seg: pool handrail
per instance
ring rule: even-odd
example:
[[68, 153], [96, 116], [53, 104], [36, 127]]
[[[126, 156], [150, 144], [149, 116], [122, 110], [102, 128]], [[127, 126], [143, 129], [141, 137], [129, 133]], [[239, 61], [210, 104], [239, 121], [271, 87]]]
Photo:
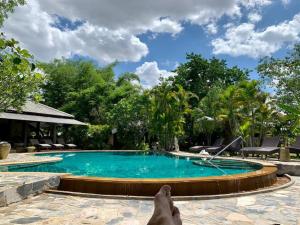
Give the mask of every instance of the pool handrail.
[[240, 136], [238, 137], [231, 142], [222, 149], [215, 155], [211, 156], [209, 160], [208, 159], [209, 162], [218, 156], [231, 146], [233, 144], [240, 139], [244, 140], [243, 139], [242, 136]]

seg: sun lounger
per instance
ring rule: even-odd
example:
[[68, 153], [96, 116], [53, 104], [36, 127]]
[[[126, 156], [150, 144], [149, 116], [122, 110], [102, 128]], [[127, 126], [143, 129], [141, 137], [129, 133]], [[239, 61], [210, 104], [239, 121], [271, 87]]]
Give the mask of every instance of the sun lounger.
[[238, 138], [236, 137], [232, 139], [231, 142], [233, 141], [235, 142], [231, 144], [226, 151], [230, 153], [230, 155], [232, 154], [236, 154], [240, 152], [242, 145], [243, 138], [242, 140], [242, 138]]
[[36, 148], [40, 150], [47, 149], [51, 149], [51, 145], [45, 143], [41, 144], [43, 143], [38, 143], [40, 142], [36, 139], [29, 139], [29, 144], [36, 147]]
[[76, 149], [77, 147], [77, 145], [70, 143], [65, 143], [64, 139], [62, 138], [58, 138], [57, 141], [58, 143], [63, 145], [67, 148], [72, 149]]
[[296, 153], [299, 158], [300, 150], [300, 136], [298, 136], [297, 138], [296, 136], [296, 140], [295, 143], [290, 146], [288, 146], [289, 152], [292, 153]]
[[265, 159], [266, 157], [267, 159], [268, 155], [271, 155], [275, 153], [279, 153], [280, 148], [278, 146], [280, 142], [280, 137], [265, 137], [261, 146], [262, 147], [246, 147], [241, 149], [241, 152], [245, 155], [252, 154], [265, 155]]
[[51, 139], [44, 139], [44, 143], [47, 144], [51, 145], [54, 149], [60, 149], [64, 148], [64, 145], [60, 144], [54, 144]]
[[194, 146], [188, 149], [192, 152], [199, 152], [203, 150], [204, 150], [210, 153], [217, 153], [222, 147], [223, 141], [224, 143], [224, 138], [220, 138], [216, 139], [216, 140], [212, 146]]

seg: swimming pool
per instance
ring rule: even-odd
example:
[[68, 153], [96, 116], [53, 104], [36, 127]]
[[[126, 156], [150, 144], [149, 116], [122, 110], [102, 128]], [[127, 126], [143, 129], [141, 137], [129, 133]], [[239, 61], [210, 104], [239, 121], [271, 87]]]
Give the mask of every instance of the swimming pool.
[[[49, 172], [62, 173], [60, 176], [60, 183], [57, 189], [66, 193], [75, 192], [108, 195], [135, 196], [154, 196], [162, 185], [171, 185], [173, 196], [185, 196], [216, 195], [234, 193], [255, 190], [273, 185], [277, 179], [276, 175], [277, 169], [276, 165], [248, 162], [250, 161], [227, 159], [217, 159], [210, 162], [202, 160], [198, 157], [194, 158], [186, 157], [182, 157], [166, 154], [159, 154], [143, 152], [101, 151], [76, 151], [72, 152], [40, 153], [35, 155], [47, 160], [41, 160], [41, 163], [12, 165], [0, 167], [0, 172]], [[44, 163], [48, 160], [53, 161], [50, 163]], [[61, 159], [61, 161], [55, 161]]]
[[123, 178], [187, 178], [198, 177], [221, 176], [245, 173], [261, 169], [261, 165], [245, 162], [241, 162], [230, 160], [222, 160], [225, 166], [221, 167], [213, 164], [209, 166], [194, 162], [196, 161], [185, 157], [178, 157], [161, 154], [148, 153], [142, 152], [73, 152], [71, 153], [62, 153], [38, 154], [38, 156], [50, 156], [63, 158], [63, 160], [55, 163], [37, 164], [17, 166], [8, 166], [8, 171], [13, 172], [43, 172], [70, 173], [79, 176], [100, 177]]

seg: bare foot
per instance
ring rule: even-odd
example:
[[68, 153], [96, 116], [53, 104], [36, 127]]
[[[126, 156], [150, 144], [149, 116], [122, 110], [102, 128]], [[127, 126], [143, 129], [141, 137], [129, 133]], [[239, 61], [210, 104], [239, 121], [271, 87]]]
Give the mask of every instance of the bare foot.
[[182, 222], [180, 217], [180, 213], [177, 207], [174, 206], [171, 197], [171, 187], [167, 185], [164, 185], [155, 196], [154, 203], [155, 207], [154, 212], [149, 222], [148, 221], [148, 225], [182, 225]]

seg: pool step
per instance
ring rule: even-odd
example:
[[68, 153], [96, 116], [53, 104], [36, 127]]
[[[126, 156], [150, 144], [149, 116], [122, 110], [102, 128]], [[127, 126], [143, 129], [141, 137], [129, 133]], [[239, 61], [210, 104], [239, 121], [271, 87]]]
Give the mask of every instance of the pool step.
[[194, 166], [195, 165], [209, 167], [215, 167], [227, 169], [240, 169], [249, 170], [253, 170], [253, 167], [246, 165], [242, 162], [226, 161], [219, 160], [217, 161], [214, 160], [209, 162], [210, 161], [199, 160], [201, 161], [193, 161]]

